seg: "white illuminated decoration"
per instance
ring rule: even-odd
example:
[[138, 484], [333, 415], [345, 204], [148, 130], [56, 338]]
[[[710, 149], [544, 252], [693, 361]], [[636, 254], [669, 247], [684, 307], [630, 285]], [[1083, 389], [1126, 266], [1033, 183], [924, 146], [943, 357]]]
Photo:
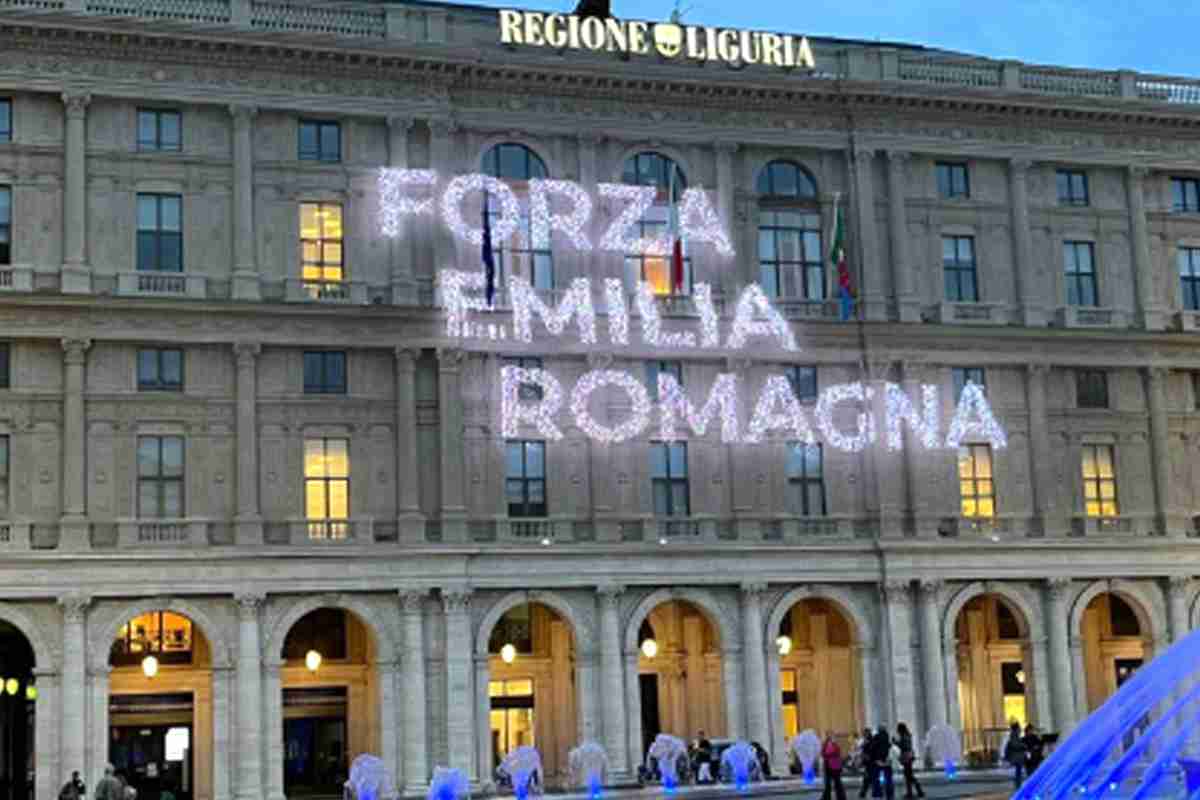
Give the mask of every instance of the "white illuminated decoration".
[[552, 308], [543, 301], [536, 290], [523, 277], [509, 276], [509, 297], [512, 308], [514, 335], [519, 341], [532, 342], [532, 319], [535, 313], [542, 319], [548, 332], [554, 335], [562, 335], [571, 318], [576, 317], [581, 342], [585, 344], [596, 344], [595, 316], [592, 302], [590, 281], [586, 278], [575, 278], [556, 308]]
[[627, 204], [616, 216], [602, 237], [600, 245], [601, 249], [612, 252], [649, 255], [667, 255], [671, 245], [667, 234], [653, 239], [635, 238], [630, 233], [630, 229], [643, 218], [644, 214], [654, 203], [657, 196], [657, 188], [652, 186], [637, 186], [621, 184], [599, 184], [598, 190], [601, 197], [621, 201]]
[[662, 329], [657, 299], [650, 284], [644, 281], [638, 283], [635, 298], [637, 309], [641, 322], [643, 342], [648, 345], [661, 348], [695, 348], [695, 335], [690, 332], [664, 333]]
[[701, 321], [701, 347], [708, 348], [718, 348], [720, 335], [719, 328], [719, 316], [712, 298], [711, 286], [706, 283], [698, 283], [694, 285], [693, 296], [694, 303]]
[[[604, 444], [614, 444], [626, 441], [640, 435], [650, 423], [651, 403], [646, 387], [626, 372], [611, 370], [597, 370], [586, 373], [579, 379], [571, 393], [570, 406], [576, 426], [588, 436]], [[604, 386], [614, 386], [625, 391], [631, 400], [631, 410], [629, 419], [614, 427], [605, 427], [594, 420], [589, 409], [589, 401], [593, 391]]]
[[610, 340], [612, 344], [624, 346], [628, 345], [629, 312], [625, 301], [623, 285], [621, 280], [613, 278], [605, 279], [606, 310], [608, 318]]
[[765, 434], [781, 428], [787, 432], [788, 438], [808, 444], [814, 444], [816, 440], [807, 415], [794, 394], [789, 380], [784, 375], [771, 375], [767, 379], [754, 410], [744, 438], [745, 443], [758, 443], [762, 441]]
[[[509, 439], [520, 437], [520, 425], [525, 424], [533, 426], [544, 439], [556, 441], [562, 439], [562, 433], [555, 423], [554, 418], [562, 406], [563, 392], [560, 382], [544, 369], [529, 369], [505, 365], [501, 370], [501, 424], [503, 437]], [[522, 384], [539, 386], [541, 390], [541, 399], [534, 403], [521, 402], [520, 389]]]
[[731, 373], [720, 374], [714, 382], [704, 405], [697, 411], [674, 376], [661, 371], [658, 376], [658, 393], [660, 413], [659, 437], [666, 442], [681, 438], [676, 435], [676, 422], [682, 417], [695, 436], [704, 436], [709, 423], [719, 411], [721, 419], [722, 441], [730, 445], [739, 441], [739, 430], [737, 392], [737, 376]]
[[[587, 251], [592, 249], [585, 231], [592, 214], [592, 200], [585, 190], [576, 183], [569, 181], [533, 179], [530, 183], [530, 215], [533, 241], [549, 243], [551, 231], [558, 231], [566, 236], [576, 250]], [[552, 194], [567, 198], [571, 204], [571, 211], [566, 214], [555, 214], [550, 211], [549, 198]]]
[[441, 203], [443, 220], [455, 237], [476, 245], [482, 245], [482, 225], [468, 225], [462, 216], [461, 207], [464, 197], [470, 193], [483, 193], [485, 189], [490, 196], [493, 210], [499, 207], [500, 216], [492, 224], [492, 242], [497, 245], [508, 241], [518, 229], [520, 220], [520, 208], [516, 195], [506, 183], [494, 177], [476, 173], [457, 177], [450, 181], [443, 195]]
[[963, 388], [953, 417], [950, 424], [945, 444], [947, 448], [957, 449], [965, 439], [985, 439], [995, 450], [1007, 447], [1007, 438], [1004, 430], [995, 417], [981, 387], [973, 382], [968, 382]]
[[940, 436], [940, 417], [938, 405], [938, 389], [936, 385], [928, 384], [921, 387], [923, 403], [923, 414], [919, 416], [916, 411], [911, 400], [898, 384], [888, 382], [885, 387], [886, 395], [886, 414], [887, 448], [895, 451], [903, 449], [902, 422], [910, 425], [919, 442], [927, 449], [938, 448]]
[[[784, 350], [793, 351], [797, 349], [794, 335], [789, 325], [772, 305], [758, 284], [750, 284], [742, 292], [736, 304], [732, 329], [727, 345], [729, 349], [742, 349], [749, 337], [777, 337]], [[755, 315], [760, 315], [765, 319], [758, 319]]]
[[[398, 236], [401, 231], [401, 221], [404, 216], [433, 215], [435, 206], [432, 189], [438, 179], [435, 171], [427, 170], [382, 168], [379, 175], [380, 211], [380, 221], [383, 234], [390, 237]], [[406, 189], [411, 186], [430, 186], [430, 196], [418, 199], [408, 195]]]
[[680, 229], [685, 239], [691, 242], [706, 242], [712, 245], [722, 257], [733, 257], [734, 250], [716, 212], [712, 207], [707, 194], [703, 189], [697, 187], [685, 190], [682, 197], [679, 218]]
[[447, 336], [451, 338], [466, 338], [472, 335], [471, 324], [468, 317], [470, 311], [484, 311], [488, 309], [486, 302], [480, 295], [468, 296], [464, 290], [482, 291], [485, 287], [485, 275], [481, 272], [470, 272], [451, 270], [443, 270], [439, 277], [439, 285], [441, 296], [441, 303], [447, 314]]
[[815, 410], [815, 421], [826, 443], [837, 449], [856, 453], [876, 441], [876, 429], [874, 415], [861, 410], [857, 415], [855, 435], [847, 435], [837, 428], [833, 418], [835, 407], [841, 403], [852, 401], [862, 405], [870, 400], [874, 393], [870, 386], [865, 388], [861, 382], [830, 385], [820, 393]]

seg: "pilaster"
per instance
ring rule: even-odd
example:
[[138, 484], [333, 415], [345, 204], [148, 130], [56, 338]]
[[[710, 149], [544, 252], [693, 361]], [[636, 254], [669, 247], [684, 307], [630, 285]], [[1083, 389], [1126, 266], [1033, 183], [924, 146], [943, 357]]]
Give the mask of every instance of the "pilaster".
[[87, 766], [85, 760], [86, 752], [87, 720], [85, 701], [85, 693], [87, 678], [85, 657], [87, 653], [86, 624], [91, 597], [86, 595], [72, 594], [58, 598], [63, 620], [62, 650], [63, 656], [61, 703], [61, 750], [62, 754], [61, 771], [69, 776], [70, 772], [77, 769], [85, 774]]
[[460, 373], [464, 355], [461, 349], [446, 348], [437, 350], [439, 383], [439, 414], [442, 535], [445, 542], [465, 542], [467, 538], [466, 511], [464, 492], [464, 471], [462, 397], [460, 382]]
[[924, 730], [928, 730], [934, 726], [947, 723], [947, 689], [943, 666], [942, 642], [940, 612], [940, 598], [944, 583], [935, 579], [925, 579], [919, 582], [919, 593], [922, 675], [925, 697]]
[[875, 214], [875, 199], [873, 169], [875, 158], [875, 150], [856, 144], [851, 149], [854, 221], [856, 234], [856, 258], [850, 264], [853, 283], [862, 307], [858, 313], [869, 321], [886, 321], [888, 317], [887, 299], [880, 276], [880, 261]]
[[1044, 327], [1049, 319], [1049, 310], [1043, 303], [1044, 292], [1039, 291], [1033, 254], [1032, 240], [1028, 201], [1028, 173], [1033, 163], [1029, 159], [1017, 158], [1009, 161], [1009, 179], [1013, 258], [1014, 298], [1019, 310], [1019, 321], [1026, 327]]
[[1153, 493], [1155, 504], [1156, 528], [1163, 534], [1177, 538], [1184, 538], [1187, 530], [1187, 514], [1175, 506], [1172, 495], [1173, 482], [1171, 476], [1171, 456], [1169, 444], [1169, 428], [1166, 394], [1170, 371], [1164, 367], [1146, 367], [1142, 369], [1149, 413], [1150, 453], [1152, 468]]
[[625, 587], [610, 583], [597, 589], [600, 609], [600, 654], [601, 686], [605, 702], [601, 704], [603, 742], [613, 777], [628, 778], [632, 773], [631, 765], [639, 760], [640, 754], [635, 753], [631, 761], [625, 736], [627, 713], [622, 656], [623, 643], [620, 625], [620, 600]]
[[886, 150], [888, 169], [889, 230], [892, 291], [899, 321], [911, 323], [921, 323], [921, 313], [919, 299], [914, 290], [916, 283], [915, 267], [910, 260], [908, 248], [909, 237], [906, 206], [907, 170], [911, 157], [910, 153], [904, 151]]
[[61, 289], [64, 294], [86, 294], [91, 292], [91, 271], [87, 261], [86, 170], [86, 117], [91, 98], [89, 93], [69, 91], [62, 94], [65, 118], [63, 209], [63, 263], [61, 273]]
[[475, 750], [475, 678], [473, 666], [474, 648], [470, 615], [471, 590], [465, 586], [442, 590], [443, 613], [445, 617], [446, 659], [446, 690], [448, 761], [450, 767], [462, 770], [473, 783], [488, 776], [479, 776]]
[[1065, 516], [1054, 513], [1052, 492], [1055, 482], [1052, 476], [1052, 463], [1047, 418], [1046, 384], [1050, 368], [1047, 364], [1028, 364], [1025, 371], [1027, 404], [1029, 419], [1029, 462], [1026, 466], [1030, 479], [1033, 518], [1031, 522], [1034, 531], [1047, 535], [1064, 530], [1067, 524]]
[[[1072, 676], [1072, 657], [1070, 648], [1068, 599], [1073, 587], [1069, 578], [1051, 578], [1046, 583], [1046, 624], [1048, 629], [1051, 694], [1053, 709], [1053, 723], [1059, 734], [1065, 734], [1075, 725], [1075, 697]], [[1084, 677], [1082, 673], [1077, 678], [1082, 681]]]
[[[416, 231], [408, 218], [402, 216], [398, 221], [399, 231], [389, 244], [389, 252], [391, 264], [392, 303], [398, 305], [416, 305], [418, 298], [417, 287], [415, 279], [416, 243]], [[388, 130], [388, 156], [389, 166], [394, 169], [409, 169], [409, 135], [416, 123], [411, 117], [394, 115], [387, 118]]]
[[263, 522], [260, 514], [259, 497], [258, 436], [256, 413], [257, 405], [256, 393], [257, 389], [256, 362], [262, 348], [258, 343], [240, 342], [232, 345], [236, 363], [236, 410], [237, 490], [236, 543], [245, 546], [257, 546], [263, 544]]
[[401, 656], [401, 682], [403, 737], [403, 777], [405, 794], [423, 795], [429, 779], [427, 711], [427, 684], [424, 621], [425, 602], [429, 595], [427, 591], [406, 589], [399, 592], [403, 630], [403, 650]]
[[882, 588], [887, 624], [890, 666], [888, 670], [891, 686], [891, 702], [886, 705], [890, 714], [887, 721], [893, 728], [898, 721], [912, 721], [917, 719], [916, 690], [912, 659], [912, 620], [910, 584], [908, 580], [889, 580], [883, 584]]
[[253, 140], [253, 129], [257, 108], [249, 105], [230, 105], [229, 110], [233, 123], [233, 151], [234, 173], [233, 208], [234, 230], [234, 267], [232, 293], [234, 300], [260, 301], [261, 297], [255, 242], [253, 181], [254, 175]]
[[768, 714], [767, 681], [762, 601], [768, 586], [764, 583], [748, 583], [741, 586], [743, 653], [745, 668], [743, 684], [743, 695], [746, 711], [746, 730], [749, 740], [764, 743], [771, 741]]
[[395, 366], [397, 489], [398, 528], [401, 543], [418, 544], [425, 542], [425, 519], [420, 509], [420, 489], [421, 473], [419, 461], [417, 430], [417, 414], [415, 398], [415, 364], [420, 355], [419, 350], [397, 346], [394, 351]]
[[1168, 611], [1171, 641], [1176, 642], [1187, 636], [1191, 629], [1188, 612], [1188, 597], [1192, 584], [1192, 577], [1188, 575], [1172, 575], [1167, 580]]
[[90, 529], [87, 521], [86, 486], [86, 425], [84, 396], [86, 355], [92, 340], [71, 338], [62, 340], [64, 372], [62, 444], [63, 476], [63, 515], [60, 521], [60, 538], [59, 549], [73, 551], [90, 549]]
[[1125, 173], [1133, 256], [1133, 267], [1136, 290], [1137, 316], [1147, 330], [1156, 331], [1165, 329], [1167, 320], [1166, 310], [1158, 304], [1154, 284], [1154, 266], [1151, 259], [1144, 195], [1144, 182], [1150, 171], [1145, 167], [1130, 164]]
[[248, 593], [235, 596], [238, 615], [238, 644], [236, 678], [237, 709], [238, 777], [235, 792], [236, 800], [259, 800], [263, 795], [262, 774], [263, 770], [262, 679], [259, 610], [264, 600], [263, 594]]

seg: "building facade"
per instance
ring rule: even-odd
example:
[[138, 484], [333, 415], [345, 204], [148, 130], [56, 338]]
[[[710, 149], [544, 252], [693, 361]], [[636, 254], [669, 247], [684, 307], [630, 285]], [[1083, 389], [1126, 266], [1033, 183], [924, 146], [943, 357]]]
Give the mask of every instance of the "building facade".
[[[568, 750], [586, 739], [605, 746], [612, 781], [630, 776], [656, 732], [762, 741], [785, 771], [789, 737], [809, 727], [848, 736], [863, 724], [960, 727], [972, 758], [986, 760], [1011, 718], [1066, 732], [1136, 669], [1196, 623], [1200, 428], [1200, 84], [1184, 79], [1039, 67], [912, 47], [812, 39], [813, 69], [681, 57], [501, 43], [496, 12], [427, 3], [310, 3], [305, 0], [11, 0], [0, 5], [0, 443], [4, 473], [0, 498], [0, 797], [50, 799], [74, 769], [92, 785], [111, 761], [149, 795], [167, 786], [189, 800], [244, 800], [335, 793], [352, 757], [379, 753], [405, 792], [420, 793], [437, 765], [457, 767], [487, 786], [502, 755], [523, 743], [542, 750], [548, 782], [568, 782]], [[827, 419], [847, 440], [772, 429], [753, 444], [687, 418], [671, 438], [655, 422], [612, 433], [640, 414], [638, 388], [613, 381], [569, 407], [542, 375], [575, 397], [585, 376], [632, 375], [635, 386], [678, 386], [696, 404], [726, 375], [745, 421], [771, 378], [783, 376], [794, 420], [819, 418], [830, 387], [859, 387]], [[942, 437], [924, 449], [911, 420], [886, 447], [889, 382], [910, 396], [936, 386], [933, 411], [948, 420], [966, 397], [985, 398], [1006, 435]], [[516, 318], [531, 300], [595, 297], [600, 337], [575, 336], [578, 319], [536, 311], [528, 338]], [[470, 310], [457, 333], [446, 304], [480, 296], [486, 215], [498, 289], [493, 310]], [[721, 347], [751, 284], [759, 285], [783, 328], [759, 305], [751, 345]], [[575, 225], [545, 201], [546, 181], [569, 181], [595, 202]], [[830, 252], [840, 229], [858, 308], [843, 322]], [[560, 409], [554, 437], [535, 411], [506, 425], [510, 407]], [[603, 185], [645, 186], [646, 205], [626, 220], [628, 197]], [[633, 303], [627, 339], [614, 332], [614, 297]], [[644, 243], [683, 230], [683, 253]], [[476, 274], [468, 292], [446, 270]]]

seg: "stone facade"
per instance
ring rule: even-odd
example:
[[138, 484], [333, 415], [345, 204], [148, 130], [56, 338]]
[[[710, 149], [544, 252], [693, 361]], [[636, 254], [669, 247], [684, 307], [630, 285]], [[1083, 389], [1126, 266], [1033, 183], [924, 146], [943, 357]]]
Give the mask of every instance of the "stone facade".
[[[11, 2], [0, 3], [0, 93], [11, 100], [11, 141], [0, 142], [0, 185], [11, 190], [11, 264], [0, 266], [0, 315], [11, 363], [0, 406], [10, 482], [0, 532], [0, 619], [24, 632], [36, 656], [37, 799], [50, 798], [74, 768], [94, 782], [107, 758], [109, 695], [129, 688], [109, 672], [108, 650], [121, 624], [150, 609], [172, 610], [193, 620], [212, 647], [197, 697], [207, 800], [282, 798], [283, 641], [292, 624], [313, 608], [346, 608], [371, 630], [370, 685], [377, 713], [360, 739], [383, 756], [406, 791], [420, 792], [437, 764], [461, 767], [478, 783], [491, 781], [488, 635], [506, 610], [534, 601], [553, 609], [572, 658], [552, 657], [544, 670], [571, 671], [573, 727], [557, 725], [555, 742], [602, 741], [616, 775], [627, 776], [643, 757], [641, 624], [664, 603], [685, 603], [694, 620], [679, 622], [677, 669], [705, 674], [669, 702], [704, 701], [710, 731], [769, 743], [778, 767], [786, 761], [780, 668], [839, 663], [852, 723], [978, 724], [960, 704], [960, 670], [990, 661], [958, 637], [960, 612], [978, 596], [999, 598], [1015, 617], [1027, 715], [1044, 729], [1067, 730], [1107, 691], [1086, 610], [1099, 595], [1117, 595], [1137, 613], [1139, 635], [1120, 655], [1147, 658], [1193, 627], [1200, 587], [1191, 580], [1200, 489], [1197, 316], [1178, 277], [1181, 253], [1200, 246], [1200, 209], [1174, 202], [1175, 181], [1197, 179], [1199, 88], [1190, 81], [966, 59], [933, 50], [814, 40], [815, 74], [501, 48], [493, 12], [430, 5], [174, 0]], [[379, 233], [378, 169], [387, 166], [469, 174], [498, 143], [522, 144], [542, 159], [549, 176], [594, 185], [620, 181], [626, 160], [643, 151], [670, 156], [694, 185], [707, 187], [740, 255], [723, 266], [698, 253], [694, 267], [724, 299], [758, 278], [759, 174], [776, 159], [799, 164], [814, 181], [822, 233], [845, 208], [862, 323], [839, 323], [833, 299], [784, 297], [777, 302], [802, 345], [799, 355], [584, 351], [540, 333], [530, 345], [448, 339], [434, 278], [445, 265], [474, 270], [479, 252], [437, 226], [408, 222], [393, 240]], [[686, 516], [655, 516], [649, 438], [598, 446], [573, 428], [546, 449], [546, 518], [508, 516], [498, 377], [502, 356], [537, 356], [565, 381], [603, 364], [641, 370], [643, 360], [679, 359], [689, 388], [731, 371], [753, 386], [789, 365], [816, 365], [820, 386], [865, 378], [939, 385], [949, 415], [955, 369], [980, 368], [1009, 444], [994, 457], [995, 516], [962, 516], [955, 451], [824, 451], [822, 515], [797, 515], [785, 469], [788, 445], [725, 446], [715, 431], [689, 441]], [[314, 538], [305, 503], [305, 439], [347, 440], [349, 517], [336, 536]], [[345, 272], [337, 293], [309, 302], [301, 267], [299, 204], [341, 205]], [[137, 440], [151, 436], [183, 438], [182, 513], [165, 519], [139, 513]], [[182, 272], [137, 270], [139, 194], [181, 197]], [[781, 654], [776, 638], [790, 610], [808, 599], [828, 604], [849, 627], [836, 661]], [[1112, 448], [1118, 510], [1089, 515], [1081, 464], [1092, 447]], [[970, 237], [979, 291], [972, 301], [945, 299], [943, 237]], [[182, 387], [171, 392], [139, 389], [139, 348], [182, 349]], [[554, 252], [555, 285], [579, 276], [626, 278], [619, 254]], [[1097, 300], [1086, 308], [1068, 303], [1065, 241], [1090, 244]], [[138, 109], [179, 111], [181, 148], [151, 153], [138, 146]], [[298, 125], [307, 118], [339, 123], [340, 158], [328, 163], [297, 158]], [[346, 353], [344, 394], [305, 392], [305, 351]], [[948, 199], [938, 190], [937, 164], [965, 165], [969, 193]], [[1104, 374], [1107, 407], [1081, 408], [1080, 370]], [[1059, 170], [1086, 175], [1087, 204], [1060, 203]], [[589, 234], [598, 235], [617, 210], [600, 202]]]

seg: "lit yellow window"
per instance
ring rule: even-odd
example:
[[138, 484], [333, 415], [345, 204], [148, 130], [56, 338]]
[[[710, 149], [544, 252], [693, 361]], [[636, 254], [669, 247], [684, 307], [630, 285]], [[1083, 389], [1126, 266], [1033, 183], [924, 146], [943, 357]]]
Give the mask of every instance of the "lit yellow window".
[[962, 517], [971, 517], [992, 518], [995, 514], [995, 492], [990, 445], [984, 444], [962, 445], [959, 450], [959, 471], [961, 510]]
[[[305, 515], [310, 520], [347, 520], [349, 516], [349, 463], [348, 440], [331, 438], [311, 438], [304, 441]], [[344, 527], [326, 527], [310, 525], [310, 535], [318, 536], [321, 531], [334, 538], [344, 534]]]
[[1088, 517], [1114, 517], [1119, 515], [1116, 493], [1115, 462], [1113, 447], [1109, 445], [1083, 445], [1082, 450], [1082, 470], [1085, 510]]
[[344, 280], [342, 205], [330, 203], [301, 203], [300, 208], [300, 229], [302, 278], [308, 291], [318, 296], [323, 292], [331, 290], [329, 284], [337, 284]]

